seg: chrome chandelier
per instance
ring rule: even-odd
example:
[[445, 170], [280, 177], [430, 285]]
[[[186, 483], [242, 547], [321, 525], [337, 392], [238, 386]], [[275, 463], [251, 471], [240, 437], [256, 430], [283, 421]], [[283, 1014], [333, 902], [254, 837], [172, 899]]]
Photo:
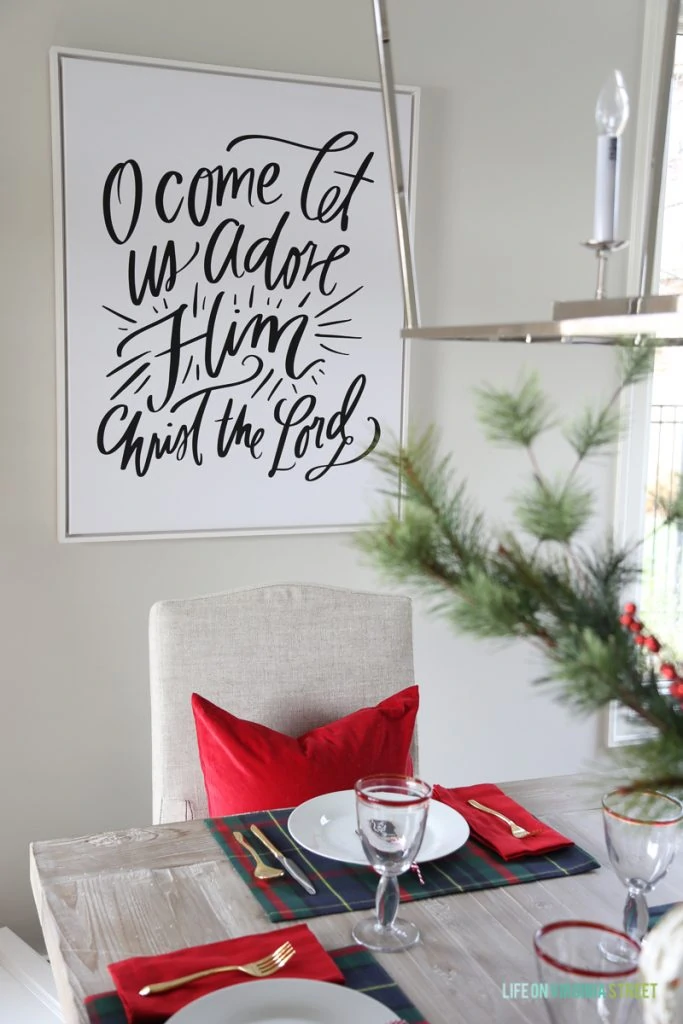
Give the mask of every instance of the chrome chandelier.
[[399, 143], [395, 84], [386, 0], [373, 0], [376, 40], [400, 262], [404, 309], [403, 337], [428, 340], [618, 345], [628, 341], [670, 346], [683, 345], [683, 295], [652, 295], [652, 255], [655, 249], [662, 182], [670, 94], [679, 12], [679, 0], [667, 0], [667, 14], [653, 138], [654, 157], [650, 173], [638, 296], [608, 299], [605, 295], [605, 274], [609, 255], [628, 243], [602, 235], [616, 233], [616, 221], [613, 215], [618, 199], [618, 141], [628, 115], [628, 103], [617, 77], [614, 93], [601, 94], [596, 114], [603, 141], [598, 140], [598, 174], [596, 208], [595, 238], [583, 243], [596, 253], [598, 272], [595, 298], [554, 303], [551, 320], [470, 325], [423, 326], [419, 323], [416, 278], [411, 245], [407, 201]]

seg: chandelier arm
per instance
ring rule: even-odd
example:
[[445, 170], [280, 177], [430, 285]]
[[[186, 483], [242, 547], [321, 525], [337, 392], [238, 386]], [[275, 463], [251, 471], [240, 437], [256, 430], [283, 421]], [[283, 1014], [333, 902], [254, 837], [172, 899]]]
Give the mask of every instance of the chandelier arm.
[[373, 0], [376, 38], [379, 64], [380, 82], [386, 131], [390, 172], [394, 201], [394, 207], [403, 294], [405, 327], [409, 329], [419, 327], [416, 279], [410, 236], [407, 200], [399, 140], [395, 85], [386, 4], [386, 0]]

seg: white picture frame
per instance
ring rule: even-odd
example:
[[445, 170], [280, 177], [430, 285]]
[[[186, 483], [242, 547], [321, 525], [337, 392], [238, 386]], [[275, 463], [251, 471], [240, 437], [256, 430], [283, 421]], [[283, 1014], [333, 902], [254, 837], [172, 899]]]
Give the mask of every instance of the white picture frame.
[[[58, 380], [59, 540], [67, 542], [352, 531], [367, 525], [381, 480], [370, 456], [380, 438], [406, 440], [409, 344], [400, 337], [403, 312], [380, 89], [376, 83], [309, 77], [56, 47], [51, 50]], [[414, 209], [419, 89], [398, 88], [404, 171]]]

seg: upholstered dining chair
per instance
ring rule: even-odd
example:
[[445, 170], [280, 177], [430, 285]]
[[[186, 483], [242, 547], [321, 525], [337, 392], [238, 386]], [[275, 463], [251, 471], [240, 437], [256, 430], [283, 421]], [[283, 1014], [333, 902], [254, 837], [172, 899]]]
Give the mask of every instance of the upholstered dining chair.
[[[151, 609], [149, 623], [150, 676], [152, 713], [153, 811], [155, 823], [202, 818], [208, 813], [191, 706], [191, 693], [196, 692], [234, 714], [294, 737], [379, 701], [414, 683], [411, 600], [403, 597], [308, 584], [277, 584], [185, 599], [159, 601]], [[417, 772], [417, 739], [410, 753]]]

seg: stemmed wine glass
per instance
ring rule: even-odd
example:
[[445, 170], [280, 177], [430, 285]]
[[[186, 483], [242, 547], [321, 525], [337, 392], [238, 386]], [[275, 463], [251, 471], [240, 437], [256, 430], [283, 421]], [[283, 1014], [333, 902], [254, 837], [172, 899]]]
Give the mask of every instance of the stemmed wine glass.
[[[640, 1004], [625, 987], [635, 980], [638, 968], [637, 959], [640, 949], [639, 945], [626, 935], [606, 926], [591, 922], [567, 920], [550, 923], [540, 928], [534, 936], [534, 946], [540, 983], [539, 993], [543, 998], [552, 1024], [623, 1024], [640, 1019]], [[606, 957], [602, 948], [610, 942], [619, 942], [632, 953], [632, 960], [618, 964]]]
[[404, 950], [419, 941], [419, 930], [413, 923], [397, 918], [399, 891], [397, 877], [408, 869], [417, 855], [424, 836], [432, 787], [419, 779], [396, 775], [377, 775], [360, 779], [355, 785], [358, 832], [366, 858], [380, 877], [376, 899], [376, 917], [361, 920], [352, 930], [354, 941], [378, 953]]
[[[645, 897], [665, 875], [675, 855], [677, 844], [679, 823], [683, 820], [683, 804], [674, 797], [658, 792], [625, 787], [606, 794], [602, 801], [604, 829], [609, 858], [618, 876], [628, 890], [624, 911], [623, 931], [638, 943], [642, 941], [648, 926], [649, 912]], [[631, 946], [618, 939], [605, 941], [602, 948], [606, 956], [616, 962], [633, 961], [635, 955]]]

